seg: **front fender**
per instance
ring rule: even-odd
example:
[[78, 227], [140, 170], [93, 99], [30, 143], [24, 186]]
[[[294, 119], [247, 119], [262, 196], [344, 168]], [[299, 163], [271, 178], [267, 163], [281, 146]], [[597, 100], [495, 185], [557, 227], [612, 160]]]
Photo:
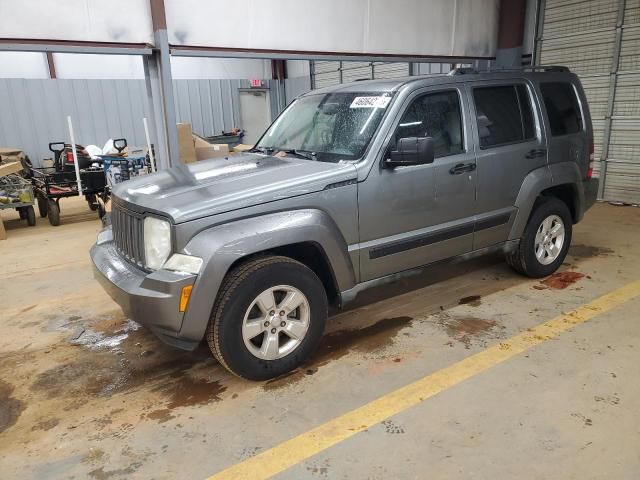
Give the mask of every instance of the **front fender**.
[[234, 262], [250, 255], [291, 244], [306, 242], [313, 242], [321, 247], [332, 269], [337, 286], [340, 291], [347, 290], [355, 285], [354, 269], [348, 254], [347, 244], [338, 227], [328, 214], [318, 209], [303, 209], [263, 215], [232, 222], [210, 228], [199, 233], [190, 240], [184, 249], [185, 253], [203, 258], [203, 267], [194, 286], [179, 336], [197, 341], [203, 338], [218, 291], [225, 276]]

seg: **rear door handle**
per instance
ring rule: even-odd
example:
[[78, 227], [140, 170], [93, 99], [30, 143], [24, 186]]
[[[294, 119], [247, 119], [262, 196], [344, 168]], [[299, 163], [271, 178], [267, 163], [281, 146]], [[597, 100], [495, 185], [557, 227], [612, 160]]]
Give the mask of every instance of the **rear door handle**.
[[459, 175], [464, 173], [474, 171], [476, 168], [476, 164], [474, 163], [461, 164], [463, 163], [456, 165], [449, 170], [449, 173], [455, 175]]
[[545, 156], [547, 151], [545, 150], [547, 149], [533, 149], [528, 152], [525, 156], [527, 159], [531, 159]]

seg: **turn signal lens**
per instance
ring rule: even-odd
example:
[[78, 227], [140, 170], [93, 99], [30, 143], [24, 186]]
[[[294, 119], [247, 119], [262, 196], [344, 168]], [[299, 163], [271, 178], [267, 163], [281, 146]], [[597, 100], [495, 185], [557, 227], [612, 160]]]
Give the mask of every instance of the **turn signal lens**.
[[180, 299], [179, 310], [181, 312], [185, 312], [187, 308], [192, 290], [193, 286], [192, 285], [188, 285], [184, 287], [183, 286], [181, 293]]

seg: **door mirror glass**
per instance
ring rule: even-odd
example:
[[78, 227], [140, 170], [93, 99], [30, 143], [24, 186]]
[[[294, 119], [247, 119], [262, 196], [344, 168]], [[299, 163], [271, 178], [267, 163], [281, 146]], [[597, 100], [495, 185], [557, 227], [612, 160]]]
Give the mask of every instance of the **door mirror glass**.
[[385, 161], [385, 166], [389, 168], [394, 168], [398, 166], [406, 166], [433, 163], [434, 159], [434, 143], [432, 137], [405, 137], [398, 140], [396, 149], [390, 151], [390, 155]]

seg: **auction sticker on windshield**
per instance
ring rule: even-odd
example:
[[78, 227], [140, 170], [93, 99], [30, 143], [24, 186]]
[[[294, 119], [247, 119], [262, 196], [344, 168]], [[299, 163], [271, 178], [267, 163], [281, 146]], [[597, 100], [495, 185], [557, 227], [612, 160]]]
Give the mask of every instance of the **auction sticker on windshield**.
[[361, 97], [355, 97], [351, 104], [349, 108], [386, 108], [390, 101], [392, 97], [384, 96], [365, 96]]

